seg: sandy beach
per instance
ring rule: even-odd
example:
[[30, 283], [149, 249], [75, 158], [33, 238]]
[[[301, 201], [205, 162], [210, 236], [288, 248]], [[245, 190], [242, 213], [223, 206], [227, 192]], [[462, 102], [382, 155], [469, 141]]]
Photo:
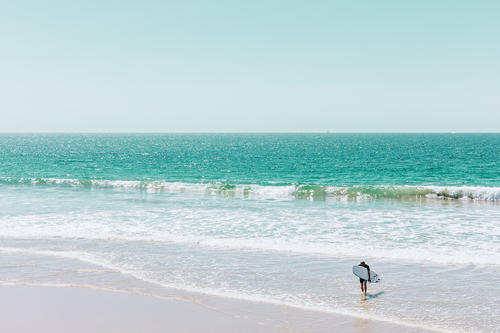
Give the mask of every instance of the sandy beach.
[[24, 286], [0, 286], [0, 319], [2, 323], [2, 330], [6, 332], [131, 332], [318, 332], [422, 332], [423, 330], [376, 321], [332, 314], [302, 310], [278, 305], [242, 301], [204, 295], [184, 294], [173, 292], [170, 298], [160, 298], [144, 295], [76, 287]]

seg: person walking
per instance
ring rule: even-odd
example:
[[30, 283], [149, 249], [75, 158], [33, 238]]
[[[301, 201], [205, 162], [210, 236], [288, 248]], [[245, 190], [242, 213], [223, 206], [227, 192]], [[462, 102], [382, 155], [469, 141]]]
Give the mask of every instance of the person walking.
[[[363, 292], [366, 297], [367, 291], [367, 280], [360, 278], [361, 291]], [[368, 280], [369, 282], [371, 278], [370, 275], [370, 267], [363, 261], [361, 261], [359, 265], [360, 266], [367, 268], [368, 272]]]

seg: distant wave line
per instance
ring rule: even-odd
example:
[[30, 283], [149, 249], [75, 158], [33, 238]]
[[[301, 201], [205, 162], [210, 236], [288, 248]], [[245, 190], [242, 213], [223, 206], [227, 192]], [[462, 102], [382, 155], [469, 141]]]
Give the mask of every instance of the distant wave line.
[[462, 200], [481, 201], [500, 201], [500, 187], [472, 186], [411, 185], [367, 185], [333, 186], [310, 184], [276, 184], [270, 182], [266, 184], [241, 184], [214, 182], [196, 183], [156, 180], [109, 180], [57, 178], [20, 178], [0, 177], [0, 185], [27, 185], [48, 186], [102, 188], [121, 190], [138, 190], [150, 192], [184, 193], [205, 194], [233, 197], [264, 199], [292, 199], [325, 200], [331, 199], [344, 200], [397, 199], [411, 200], [428, 199]]

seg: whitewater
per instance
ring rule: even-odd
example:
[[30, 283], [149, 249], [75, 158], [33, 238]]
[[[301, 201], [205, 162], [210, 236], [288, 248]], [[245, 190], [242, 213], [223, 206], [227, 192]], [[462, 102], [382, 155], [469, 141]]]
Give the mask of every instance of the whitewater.
[[193, 193], [250, 198], [326, 200], [326, 199], [347, 200], [378, 199], [398, 199], [417, 200], [426, 198], [489, 201], [500, 201], [500, 187], [464, 186], [431, 186], [427, 185], [417, 186], [402, 186], [386, 185], [342, 186], [344, 187], [298, 184], [282, 185], [270, 184], [266, 185], [244, 184], [198, 183], [192, 183], [157, 181], [94, 180], [80, 179], [34, 178], [18, 178], [0, 177], [0, 184], [13, 185], [43, 185], [76, 186], [102, 188], [110, 188], [118, 190], [133, 189], [154, 192], [185, 193]]

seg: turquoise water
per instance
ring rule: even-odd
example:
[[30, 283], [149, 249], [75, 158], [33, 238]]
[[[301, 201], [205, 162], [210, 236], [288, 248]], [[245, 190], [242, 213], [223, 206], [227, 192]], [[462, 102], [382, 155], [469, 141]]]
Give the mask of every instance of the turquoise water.
[[21, 178], [67, 178], [83, 180], [101, 179], [110, 180], [174, 181], [194, 183], [201, 182], [220, 182], [230, 184], [256, 184], [263, 185], [286, 184], [302, 184], [332, 186], [367, 185], [417, 185], [500, 186], [500, 135], [496, 134], [290, 134], [154, 135], [4, 135], [0, 136], [1, 177]]
[[[500, 294], [500, 134], [150, 134], [82, 135], [58, 134], [4, 135], [0, 140], [0, 267], [14, 267], [20, 262], [36, 263], [31, 272], [0, 269], [0, 281], [19, 284], [28, 277], [31, 282], [72, 283], [74, 275], [42, 274], [49, 266], [62, 272], [68, 267], [81, 273], [90, 266], [124, 273], [157, 286], [284, 304], [310, 309], [340, 313], [444, 330], [493, 331], [500, 326], [497, 304]], [[383, 278], [381, 283], [369, 286], [375, 297], [365, 301], [359, 297], [359, 284], [349, 269], [363, 258]], [[77, 277], [87, 284], [114, 284], [90, 274]]]

